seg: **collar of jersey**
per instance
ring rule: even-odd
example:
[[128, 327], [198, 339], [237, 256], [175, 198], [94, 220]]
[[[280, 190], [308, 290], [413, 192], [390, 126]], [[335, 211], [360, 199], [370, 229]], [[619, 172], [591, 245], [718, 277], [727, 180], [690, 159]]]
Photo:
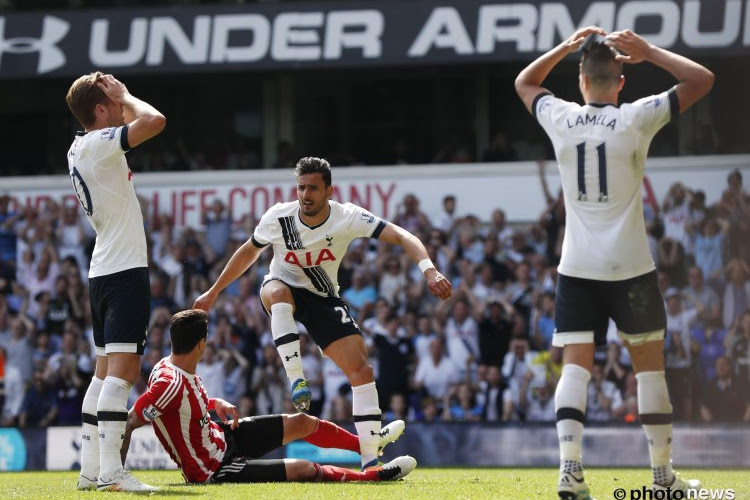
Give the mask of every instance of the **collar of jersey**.
[[298, 220], [304, 225], [310, 229], [313, 230], [318, 228], [325, 224], [330, 217], [332, 212], [332, 208], [329, 202], [329, 213], [327, 217], [320, 223], [314, 226], [311, 226], [304, 222], [304, 221], [301, 217], [300, 213], [300, 209], [298, 209], [297, 214]]
[[87, 134], [87, 132], [83, 131], [76, 131], [76, 136], [83, 136]]
[[193, 378], [197, 375], [195, 374], [191, 374], [176, 365], [170, 361], [169, 356], [166, 356], [166, 362], [168, 365], [184, 375]]
[[609, 106], [618, 107], [617, 105], [612, 103], [598, 102], [588, 102], [587, 105], [599, 108], [603, 108]]

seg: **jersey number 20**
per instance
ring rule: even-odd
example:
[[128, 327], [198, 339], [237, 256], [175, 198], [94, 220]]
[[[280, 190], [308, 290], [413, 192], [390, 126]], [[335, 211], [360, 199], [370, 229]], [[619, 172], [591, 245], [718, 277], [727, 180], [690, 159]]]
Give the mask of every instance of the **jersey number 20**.
[[[599, 189], [598, 202], [608, 202], [607, 176], [606, 149], [606, 143], [604, 142], [596, 146], [598, 159]], [[577, 167], [578, 189], [578, 201], [588, 201], [588, 196], [586, 191], [585, 174], [585, 159], [586, 143], [583, 142], [576, 145], [577, 153]]]
[[90, 217], [93, 213], [93, 209], [92, 202], [89, 190], [78, 170], [74, 167], [70, 175], [73, 186], [80, 203], [86, 214]]

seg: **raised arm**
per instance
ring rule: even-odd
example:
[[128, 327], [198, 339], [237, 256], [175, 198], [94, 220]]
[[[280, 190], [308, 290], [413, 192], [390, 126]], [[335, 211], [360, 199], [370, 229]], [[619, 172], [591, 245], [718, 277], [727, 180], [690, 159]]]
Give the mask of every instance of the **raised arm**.
[[127, 135], [128, 145], [132, 148], [159, 134], [165, 128], [166, 120], [163, 114], [147, 103], [130, 94], [126, 86], [109, 73], [98, 78], [97, 84], [109, 99], [123, 106], [123, 113], [125, 121], [128, 125], [128, 131]]
[[194, 303], [193, 308], [208, 311], [212, 306], [221, 291], [232, 282], [238, 278], [255, 262], [262, 251], [265, 247], [261, 248], [257, 247], [250, 238], [232, 255], [219, 277], [211, 288], [199, 297]]
[[403, 247], [407, 255], [415, 262], [417, 262], [426, 279], [431, 292], [436, 296], [442, 299], [446, 299], [451, 296], [452, 288], [450, 281], [446, 278], [437, 270], [432, 262], [424, 245], [417, 237], [397, 225], [389, 222], [382, 231], [378, 239], [395, 245], [399, 245]]
[[711, 90], [714, 80], [714, 75], [711, 71], [699, 64], [687, 58], [662, 48], [653, 45], [643, 38], [630, 30], [615, 31], [607, 36], [605, 42], [624, 54], [618, 55], [616, 59], [632, 64], [647, 61], [669, 72], [679, 81], [675, 88], [681, 113], [691, 106]]
[[541, 86], [544, 81], [555, 66], [569, 54], [578, 50], [589, 35], [595, 34], [606, 36], [607, 32], [601, 28], [594, 26], [589, 26], [578, 30], [558, 45], [529, 64], [518, 76], [515, 81], [515, 90], [529, 111], [533, 113], [532, 107], [534, 100], [539, 94], [550, 91]]

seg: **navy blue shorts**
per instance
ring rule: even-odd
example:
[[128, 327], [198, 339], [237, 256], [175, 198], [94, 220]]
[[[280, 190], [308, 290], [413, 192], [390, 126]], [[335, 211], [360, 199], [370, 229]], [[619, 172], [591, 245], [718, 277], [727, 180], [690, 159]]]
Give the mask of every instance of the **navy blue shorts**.
[[658, 331], [666, 329], [666, 313], [663, 299], [659, 291], [656, 270], [643, 275], [620, 281], [610, 281], [594, 280], [558, 275], [556, 298], [555, 323], [557, 333], [593, 331], [595, 345], [605, 345], [609, 318], [613, 319], [618, 329], [626, 336]]
[[98, 356], [114, 352], [136, 353], [142, 355], [145, 347], [150, 314], [150, 286], [148, 268], [136, 268], [89, 279], [90, 300], [94, 338]]
[[[276, 278], [272, 278], [263, 283], [262, 287], [271, 280], [276, 280], [282, 282], [290, 289], [294, 302], [294, 319], [304, 325], [313, 341], [323, 350], [336, 340], [352, 335], [362, 335], [360, 328], [349, 312], [349, 308], [345, 301], [339, 297], [324, 297], [304, 289], [291, 286]], [[263, 307], [265, 312], [270, 315], [268, 311]]]

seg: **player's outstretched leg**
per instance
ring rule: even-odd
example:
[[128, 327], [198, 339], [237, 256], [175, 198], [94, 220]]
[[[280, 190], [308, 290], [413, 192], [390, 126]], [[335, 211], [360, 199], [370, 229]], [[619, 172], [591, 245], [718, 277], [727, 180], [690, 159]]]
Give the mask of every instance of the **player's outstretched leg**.
[[417, 464], [416, 460], [412, 457], [407, 455], [398, 457], [387, 464], [373, 467], [361, 472], [330, 465], [313, 464], [316, 468], [316, 477], [312, 480], [319, 481], [344, 482], [357, 481], [389, 481], [401, 479], [407, 475], [415, 469]]
[[[315, 429], [309, 436], [303, 438], [305, 441], [321, 448], [334, 448], [347, 450], [360, 453], [360, 441], [358, 436], [351, 433], [339, 426], [331, 422], [324, 420], [319, 420]], [[379, 455], [382, 455], [384, 448], [389, 444], [398, 440], [403, 433], [405, 428], [405, 424], [403, 420], [396, 420], [381, 429], [380, 436], [380, 440], [378, 448]]]
[[587, 388], [591, 375], [589, 371], [577, 364], [566, 364], [563, 368], [561, 377], [555, 393], [555, 406], [557, 418], [557, 430], [560, 446], [560, 473], [557, 487], [559, 498], [566, 500], [593, 500], [583, 477], [582, 456], [582, 438], [587, 396]]
[[293, 315], [293, 305], [286, 302], [278, 302], [271, 305], [271, 327], [273, 339], [291, 385], [291, 401], [297, 411], [306, 411], [310, 408], [311, 393], [303, 373], [299, 334]]
[[379, 407], [378, 396], [375, 381], [369, 383], [352, 387], [353, 397], [353, 417], [359, 440], [362, 470], [379, 465], [378, 452], [381, 440], [381, 411]]
[[81, 452], [81, 471], [77, 483], [77, 489], [81, 490], [96, 489], [100, 466], [100, 457], [97, 412], [97, 406], [102, 386], [104, 381], [96, 377], [93, 377], [84, 397], [82, 405], [82, 429]]
[[688, 489], [700, 489], [700, 480], [683, 480], [672, 469], [672, 423], [673, 415], [664, 371], [644, 371], [636, 374], [638, 389], [638, 400], [639, 414], [642, 425], [648, 439], [651, 465], [653, 480], [652, 491], [666, 491], [668, 487], [673, 491], [680, 491], [687, 493]]

